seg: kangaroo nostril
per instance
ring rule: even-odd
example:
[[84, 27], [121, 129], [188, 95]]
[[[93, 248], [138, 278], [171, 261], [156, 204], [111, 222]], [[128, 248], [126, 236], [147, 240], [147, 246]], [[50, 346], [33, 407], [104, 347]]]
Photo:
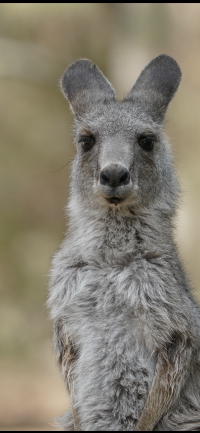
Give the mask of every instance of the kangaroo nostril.
[[120, 176], [119, 183], [125, 185], [127, 185], [130, 181], [130, 176], [129, 172], [125, 169], [120, 173]]
[[109, 174], [105, 171], [107, 170], [105, 170], [101, 172], [100, 177], [100, 183], [103, 185], [109, 184], [110, 183], [109, 176]]

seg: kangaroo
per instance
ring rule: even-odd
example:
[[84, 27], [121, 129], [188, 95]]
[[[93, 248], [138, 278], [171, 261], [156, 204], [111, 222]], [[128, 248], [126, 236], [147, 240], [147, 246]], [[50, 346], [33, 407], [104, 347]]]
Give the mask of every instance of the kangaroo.
[[68, 67], [61, 80], [62, 91], [69, 102], [75, 118], [75, 138], [77, 153], [72, 163], [70, 196], [67, 212], [69, 219], [68, 234], [52, 262], [51, 285], [48, 303], [54, 325], [55, 350], [64, 381], [71, 399], [71, 409], [58, 420], [64, 431], [200, 431], [200, 310], [194, 299], [188, 280], [181, 263], [173, 237], [174, 228], [173, 223], [180, 192], [179, 185], [173, 165], [173, 158], [163, 131], [166, 110], [180, 83], [181, 71], [175, 60], [168, 55], [159, 55], [146, 66], [124, 100], [117, 102], [114, 89], [98, 68], [87, 59], [79, 60]]

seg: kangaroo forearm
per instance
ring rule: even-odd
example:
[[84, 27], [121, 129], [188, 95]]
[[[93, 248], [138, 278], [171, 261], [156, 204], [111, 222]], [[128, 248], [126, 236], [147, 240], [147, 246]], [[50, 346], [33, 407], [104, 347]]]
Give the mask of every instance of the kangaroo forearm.
[[174, 353], [173, 359], [166, 359], [166, 354], [159, 353], [158, 356], [155, 374], [149, 394], [145, 405], [139, 420], [135, 427], [135, 431], [152, 431], [162, 417], [168, 410], [170, 408], [177, 398], [183, 385], [186, 376], [185, 373], [190, 357], [190, 351], [180, 349], [178, 346], [175, 355]]
[[[170, 389], [167, 385], [168, 376], [168, 372], [166, 371], [164, 376], [161, 370], [160, 365], [158, 365], [156, 371], [152, 386], [144, 408], [141, 415], [139, 420], [135, 428], [135, 431], [152, 431], [155, 426], [159, 421], [162, 416], [167, 410], [171, 403], [172, 396], [170, 390]], [[160, 384], [162, 380], [162, 385]]]

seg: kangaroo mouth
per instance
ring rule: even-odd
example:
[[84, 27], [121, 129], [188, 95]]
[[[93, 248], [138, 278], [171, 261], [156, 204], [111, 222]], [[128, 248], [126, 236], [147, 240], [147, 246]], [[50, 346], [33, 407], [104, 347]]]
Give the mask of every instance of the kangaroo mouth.
[[116, 206], [124, 200], [123, 198], [113, 197], [109, 198], [107, 198], [107, 200], [110, 204], [114, 204]]

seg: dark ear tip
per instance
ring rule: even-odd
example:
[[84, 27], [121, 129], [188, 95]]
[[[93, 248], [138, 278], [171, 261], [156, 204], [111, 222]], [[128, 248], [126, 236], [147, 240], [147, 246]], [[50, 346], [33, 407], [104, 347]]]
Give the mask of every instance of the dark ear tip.
[[175, 59], [170, 56], [165, 54], [161, 54], [155, 58], [149, 63], [155, 66], [159, 66], [161, 69], [166, 70], [175, 78], [176, 77], [178, 83], [179, 83], [182, 76], [182, 73], [180, 68], [178, 64]]
[[79, 72], [83, 72], [89, 69], [92, 65], [92, 61], [87, 59], [79, 59], [67, 67], [67, 68], [64, 72], [61, 78], [61, 83], [63, 83], [63, 82], [67, 76], [70, 76], [75, 73]]
[[156, 57], [156, 58], [151, 61], [153, 61], [165, 64], [166, 66], [167, 64], [172, 66], [172, 67], [177, 69], [178, 72], [179, 70], [181, 74], [181, 72], [180, 68], [178, 64], [174, 58], [170, 56], [165, 54], [162, 54]]
[[81, 70], [85, 70], [92, 66], [92, 61], [88, 59], [80, 59], [76, 61], [69, 65], [65, 72], [66, 74], [67, 70], [69, 72], [77, 70], [75, 69]]
[[60, 85], [61, 89], [64, 93], [65, 95], [67, 92], [67, 84], [68, 80], [72, 75], [88, 70], [92, 65], [92, 61], [87, 59], [79, 59], [68, 66], [61, 77], [60, 81]]

